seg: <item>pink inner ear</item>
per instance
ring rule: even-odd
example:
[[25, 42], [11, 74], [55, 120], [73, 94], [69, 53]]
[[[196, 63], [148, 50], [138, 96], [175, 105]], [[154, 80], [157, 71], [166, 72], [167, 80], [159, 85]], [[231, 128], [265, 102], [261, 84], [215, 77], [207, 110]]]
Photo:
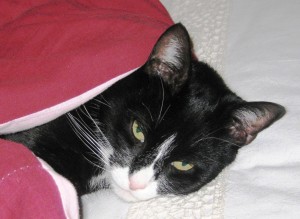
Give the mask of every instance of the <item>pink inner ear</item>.
[[188, 77], [188, 73], [190, 65], [191, 57], [191, 52], [190, 39], [185, 27], [180, 24], [176, 24], [167, 29], [164, 33], [159, 39], [155, 45], [149, 58], [146, 64], [146, 70], [149, 74], [154, 75], [160, 76], [166, 84], [168, 84], [173, 94], [179, 91], [182, 86], [186, 81]]
[[237, 144], [245, 145], [250, 143], [254, 140], [258, 133], [269, 126], [284, 115], [285, 111], [283, 107], [277, 104], [266, 102], [249, 102], [244, 104], [239, 108], [235, 110], [232, 115], [232, 121], [229, 127], [229, 135], [234, 139]]
[[253, 130], [251, 132], [251, 128], [247, 128], [243, 127], [243, 126], [240, 122], [234, 121], [232, 126], [229, 129], [229, 135], [234, 139], [237, 144], [246, 145], [252, 142], [255, 138], [257, 134], [254, 133]]
[[238, 144], [246, 145], [252, 142], [256, 137], [259, 132], [269, 125], [270, 121], [270, 118], [268, 114], [263, 115], [263, 114], [256, 112], [256, 113], [252, 111], [248, 110], [237, 110], [234, 117], [232, 126], [228, 129], [230, 129], [230, 134]]

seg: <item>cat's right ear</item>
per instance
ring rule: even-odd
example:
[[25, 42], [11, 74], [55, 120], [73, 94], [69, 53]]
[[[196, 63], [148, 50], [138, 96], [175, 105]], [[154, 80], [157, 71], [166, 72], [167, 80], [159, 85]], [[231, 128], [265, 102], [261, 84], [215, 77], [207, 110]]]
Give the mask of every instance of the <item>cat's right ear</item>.
[[188, 73], [190, 68], [191, 60], [191, 44], [189, 35], [185, 27], [181, 24], [175, 24], [166, 30], [163, 34], [158, 40], [154, 47], [146, 64], [145, 69], [148, 74], [160, 76], [164, 82], [171, 88], [171, 93], [177, 93], [185, 83], [188, 77]]
[[269, 126], [274, 122], [281, 118], [286, 112], [284, 107], [278, 104], [273, 103], [269, 102], [245, 102], [231, 112], [230, 121], [228, 127], [227, 126], [229, 135], [233, 141], [235, 143], [239, 145], [246, 145], [253, 141], [256, 137], [258, 133]]

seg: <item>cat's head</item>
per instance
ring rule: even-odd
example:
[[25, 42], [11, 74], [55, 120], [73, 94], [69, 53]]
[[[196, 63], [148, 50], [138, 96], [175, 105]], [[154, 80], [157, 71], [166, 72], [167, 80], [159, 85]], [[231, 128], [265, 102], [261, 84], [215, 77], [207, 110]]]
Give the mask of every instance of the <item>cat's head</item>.
[[217, 73], [206, 64], [194, 60], [189, 36], [186, 30], [180, 23], [169, 28], [160, 38], [156, 44], [146, 64], [129, 76], [114, 85], [100, 96], [97, 101], [104, 103], [98, 107], [101, 114], [97, 116], [97, 111], [92, 113], [98, 117], [99, 127], [103, 133], [99, 137], [105, 144], [106, 149], [101, 152], [107, 161], [105, 166], [111, 187], [122, 198], [129, 201], [145, 200], [159, 195], [172, 194], [181, 195], [196, 191], [216, 177], [223, 169], [235, 159], [238, 149], [252, 141], [260, 131], [267, 127], [282, 116], [285, 112], [284, 108], [277, 104], [266, 102], [246, 102], [229, 90]]

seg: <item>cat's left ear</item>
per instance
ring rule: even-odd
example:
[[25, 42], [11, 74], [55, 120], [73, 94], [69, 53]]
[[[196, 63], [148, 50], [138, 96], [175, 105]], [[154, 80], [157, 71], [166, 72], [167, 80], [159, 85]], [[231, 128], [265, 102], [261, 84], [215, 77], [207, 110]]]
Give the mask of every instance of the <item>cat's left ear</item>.
[[229, 134], [232, 140], [237, 144], [242, 146], [248, 144], [254, 140], [259, 132], [271, 125], [274, 122], [282, 117], [285, 113], [285, 108], [282, 106], [274, 103], [266, 102], [247, 102], [242, 104], [231, 112], [230, 120], [228, 128]]
[[185, 27], [181, 24], [175, 24], [166, 30], [156, 43], [145, 66], [146, 72], [151, 75], [156, 75], [162, 78], [163, 81], [171, 88], [171, 92], [174, 93], [178, 92], [185, 83], [187, 79], [190, 66], [191, 58], [191, 47], [190, 38], [188, 33]]

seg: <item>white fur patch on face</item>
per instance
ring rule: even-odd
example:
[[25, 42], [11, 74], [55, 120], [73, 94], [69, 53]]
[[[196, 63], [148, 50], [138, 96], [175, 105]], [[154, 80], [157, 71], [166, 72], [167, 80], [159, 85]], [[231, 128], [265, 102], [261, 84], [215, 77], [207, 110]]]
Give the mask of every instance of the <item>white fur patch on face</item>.
[[127, 190], [129, 190], [129, 177], [128, 179], [129, 173], [129, 167], [124, 167], [126, 168], [120, 167], [114, 167], [116, 168], [112, 168], [111, 174], [113, 183], [114, 183], [119, 187], [122, 189]]
[[111, 186], [114, 191], [118, 196], [127, 201], [131, 202], [150, 199], [155, 197], [159, 194], [157, 193], [158, 187], [158, 181], [154, 179], [155, 174], [154, 167], [156, 163], [161, 159], [163, 159], [166, 154], [171, 150], [171, 145], [177, 135], [174, 134], [167, 139], [162, 143], [158, 149], [157, 155], [151, 164], [129, 175], [129, 167], [112, 167], [111, 172], [110, 170], [111, 176]]
[[160, 159], [164, 158], [170, 151], [171, 150], [171, 146], [176, 136], [176, 134], [174, 134], [172, 135], [163, 142], [159, 148], [159, 150], [158, 154], [155, 159], [153, 163], [155, 163]]

